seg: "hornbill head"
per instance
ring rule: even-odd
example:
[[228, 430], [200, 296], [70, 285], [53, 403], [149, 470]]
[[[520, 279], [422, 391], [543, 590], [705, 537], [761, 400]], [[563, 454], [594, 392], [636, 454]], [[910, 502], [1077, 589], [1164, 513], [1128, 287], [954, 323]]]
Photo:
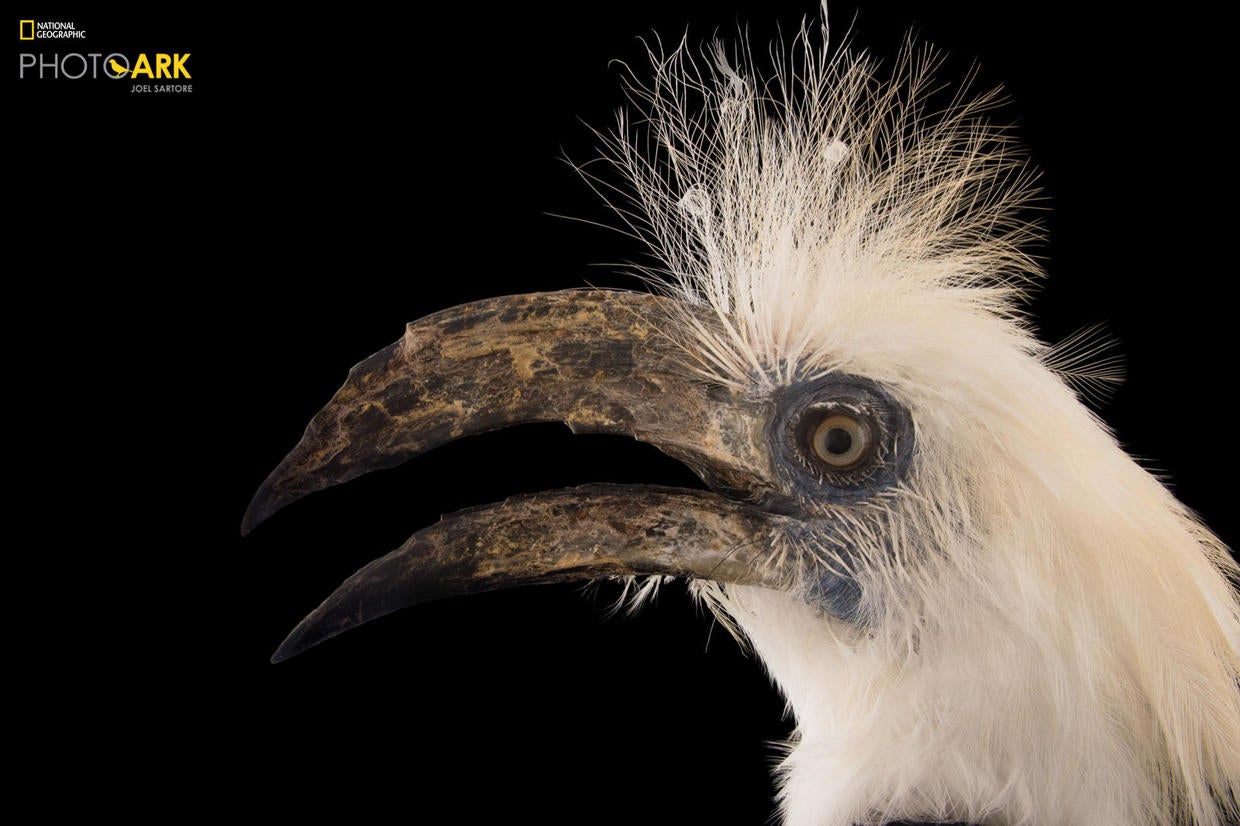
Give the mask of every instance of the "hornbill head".
[[300, 443], [263, 484], [249, 508], [243, 531], [306, 494], [397, 463], [456, 438], [524, 422], [564, 421], [576, 432], [622, 433], [653, 444], [692, 467], [714, 492], [651, 487], [593, 486], [513, 498], [499, 505], [460, 512], [416, 534], [401, 548], [358, 572], [296, 629], [274, 655], [278, 662], [348, 628], [418, 602], [474, 591], [603, 576], [664, 575], [779, 589], [849, 623], [864, 623], [872, 613], [850, 563], [850, 530], [882, 531], [879, 506], [908, 473], [915, 435], [907, 409], [876, 381], [837, 370], [776, 388], [726, 387], [692, 370], [682, 344], [658, 331], [690, 319], [706, 328], [718, 324], [708, 313], [670, 298], [620, 291], [574, 290], [487, 300], [449, 309], [408, 325], [403, 339], [354, 367], [345, 385], [311, 423]]
[[660, 257], [652, 293], [584, 290], [502, 297], [451, 308], [409, 324], [402, 338], [359, 364], [253, 498], [243, 532], [305, 495], [399, 463], [452, 440], [525, 422], [564, 421], [574, 432], [624, 434], [655, 446], [694, 470], [710, 491], [600, 485], [528, 495], [450, 515], [352, 576], [290, 634], [272, 658], [281, 661], [361, 623], [426, 600], [533, 583], [639, 576], [689, 577], [706, 603], [754, 645], [797, 716], [797, 744], [784, 763], [781, 800], [787, 824], [854, 824], [905, 818], [998, 823], [1221, 823], [1240, 785], [1240, 604], [1228, 579], [1238, 574], [1225, 549], [1160, 483], [1130, 459], [1069, 386], [1075, 355], [1039, 343], [1020, 314], [1021, 286], [1038, 273], [1024, 246], [1038, 233], [1022, 212], [1033, 196], [1032, 175], [1007, 133], [986, 120], [994, 95], [936, 97], [933, 55], [910, 48], [885, 77], [867, 57], [814, 45], [806, 31], [770, 81], [758, 81], [748, 61], [715, 48], [705, 69], [682, 51], [652, 55], [654, 80], [630, 86], [646, 137], [633, 140], [626, 118], [604, 147], [629, 182], [632, 205], [618, 214]]

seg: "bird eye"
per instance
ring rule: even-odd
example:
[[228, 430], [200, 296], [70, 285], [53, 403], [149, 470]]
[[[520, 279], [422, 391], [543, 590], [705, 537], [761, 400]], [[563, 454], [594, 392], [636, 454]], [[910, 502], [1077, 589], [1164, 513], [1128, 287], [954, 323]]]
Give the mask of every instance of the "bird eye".
[[843, 504], [864, 500], [901, 481], [915, 452], [915, 434], [910, 413], [881, 384], [868, 378], [840, 373], [829, 373], [815, 379], [783, 388], [773, 396], [774, 413], [769, 420], [767, 435], [775, 470], [781, 475], [786, 491], [770, 493], [766, 505], [794, 509], [812, 500]]
[[855, 468], [871, 457], [874, 451], [874, 441], [867, 423], [849, 414], [836, 412], [829, 414], [820, 420], [811, 431], [810, 446], [815, 457], [833, 470], [849, 470]]

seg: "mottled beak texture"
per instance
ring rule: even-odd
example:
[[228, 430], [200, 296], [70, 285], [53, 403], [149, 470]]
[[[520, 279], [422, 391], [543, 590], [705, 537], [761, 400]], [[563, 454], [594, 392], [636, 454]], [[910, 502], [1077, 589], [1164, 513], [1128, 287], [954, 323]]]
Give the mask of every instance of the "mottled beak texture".
[[589, 486], [512, 498], [500, 504], [460, 511], [415, 534], [403, 546], [357, 571], [293, 631], [276, 652], [272, 661], [279, 662], [345, 630], [410, 605], [446, 597], [525, 585], [638, 574], [658, 574], [767, 585], [776, 588], [788, 585], [762, 561], [784, 517], [768, 516], [706, 492], [648, 487]]
[[244, 534], [288, 504], [308, 494], [399, 463], [454, 439], [527, 422], [563, 421], [575, 432], [625, 434], [652, 444], [691, 467], [716, 493], [646, 487], [594, 486], [522, 496], [500, 504], [458, 512], [417, 533], [399, 549], [358, 571], [294, 630], [272, 659], [280, 661], [351, 627], [417, 603], [453, 595], [530, 584], [619, 575], [664, 574], [783, 588], [791, 585], [762, 563], [788, 519], [749, 504], [765, 498], [771, 473], [763, 433], [765, 414], [757, 403], [695, 376], [679, 346], [659, 333], [660, 322], [686, 310], [659, 296], [627, 292], [575, 290], [489, 299], [445, 310], [410, 324], [401, 340], [355, 366], [338, 392], [311, 421], [302, 439], [259, 488], [241, 524]]

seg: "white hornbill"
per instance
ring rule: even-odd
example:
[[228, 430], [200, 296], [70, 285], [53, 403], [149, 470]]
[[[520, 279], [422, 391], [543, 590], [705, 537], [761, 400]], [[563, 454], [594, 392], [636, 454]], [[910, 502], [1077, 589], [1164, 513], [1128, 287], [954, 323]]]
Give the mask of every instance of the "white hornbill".
[[803, 31], [766, 81], [757, 76], [747, 49], [651, 52], [652, 77], [630, 85], [633, 110], [604, 141], [605, 153], [628, 181], [617, 206], [623, 226], [649, 243], [660, 263], [646, 271], [653, 292], [582, 290], [495, 298], [449, 309], [409, 324], [402, 339], [360, 363], [253, 498], [243, 531], [306, 494], [397, 464], [451, 440], [524, 422], [563, 421], [576, 432], [627, 433], [692, 467], [711, 491], [599, 485], [528, 495], [450, 515], [352, 576], [293, 631], [274, 656], [277, 662], [358, 624], [426, 600], [523, 584], [608, 577], [681, 577], [761, 657], [796, 717], [795, 744], [780, 768], [782, 815], [788, 826], [845, 826], [903, 821], [1014, 824], [1224, 824], [1240, 796], [1240, 572], [1220, 542], [1150, 474], [1133, 461], [1074, 393], [1072, 382], [1107, 377], [1080, 366], [1079, 353], [1039, 343], [1021, 312], [1022, 287], [1039, 274], [1026, 248], [1039, 229], [1025, 219], [1035, 177], [1007, 132], [987, 121], [996, 95], [946, 91], [934, 81], [935, 56], [910, 44], [891, 70]]

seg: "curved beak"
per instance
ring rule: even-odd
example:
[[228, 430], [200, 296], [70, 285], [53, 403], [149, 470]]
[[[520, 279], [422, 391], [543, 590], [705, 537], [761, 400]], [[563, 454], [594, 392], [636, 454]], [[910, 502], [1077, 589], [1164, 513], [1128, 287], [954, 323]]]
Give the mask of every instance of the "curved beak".
[[[573, 431], [626, 434], [654, 445], [690, 466], [716, 493], [643, 487], [598, 486], [523, 496], [500, 504], [459, 512], [419, 532], [397, 550], [360, 570], [297, 627], [273, 657], [280, 661], [342, 631], [408, 605], [467, 592], [610, 575], [670, 574], [776, 587], [788, 585], [764, 563], [786, 519], [742, 503], [763, 498], [769, 469], [761, 441], [765, 416], [757, 404], [694, 376], [679, 345], [659, 333], [662, 321], [686, 310], [667, 299], [640, 293], [576, 290], [491, 299], [452, 308], [409, 324], [402, 339], [357, 365], [331, 401], [313, 418], [301, 440], [259, 488], [244, 517], [243, 534], [301, 496], [404, 461], [456, 438], [527, 422], [564, 421]], [[704, 314], [695, 323], [712, 323]]]
[[774, 568], [764, 565], [786, 517], [768, 515], [705, 492], [651, 487], [591, 486], [516, 497], [499, 504], [460, 511], [417, 533], [396, 550], [360, 569], [293, 630], [271, 658], [277, 663], [355, 626], [418, 603], [452, 596], [527, 585], [636, 574], [655, 574], [782, 587], [788, 584]]

